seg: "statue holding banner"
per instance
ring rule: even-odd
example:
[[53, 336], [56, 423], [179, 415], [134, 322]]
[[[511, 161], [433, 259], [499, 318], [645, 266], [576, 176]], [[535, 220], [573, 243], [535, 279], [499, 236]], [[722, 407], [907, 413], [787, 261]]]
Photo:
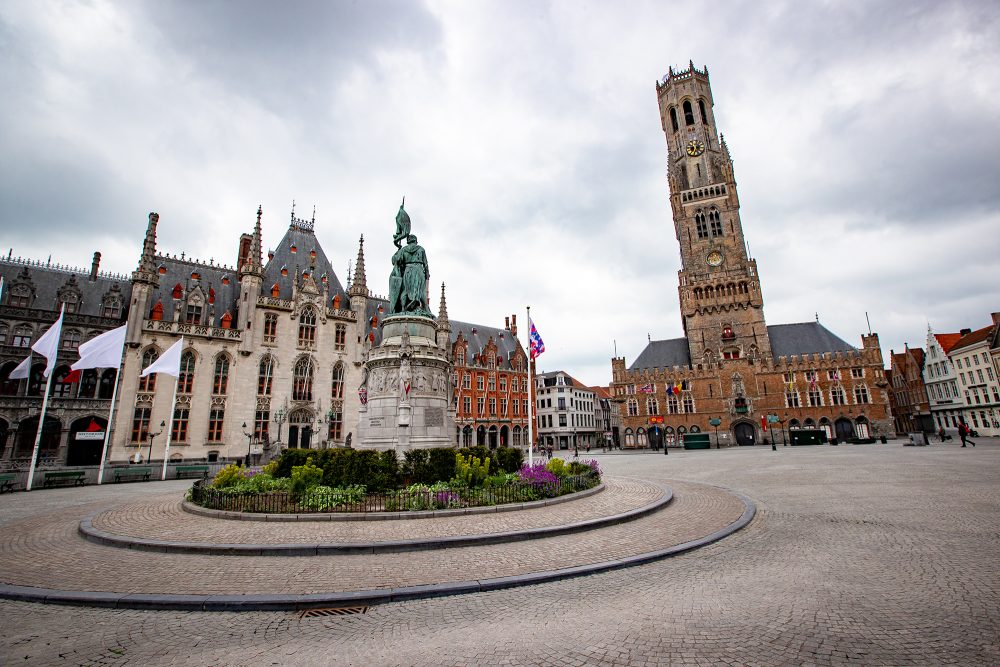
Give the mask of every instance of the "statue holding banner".
[[[402, 204], [396, 218], [397, 227], [393, 239], [398, 249], [391, 258], [393, 267], [389, 280], [389, 315], [404, 314], [428, 317], [434, 317], [429, 309], [427, 299], [427, 281], [429, 277], [429, 268], [425, 250], [417, 242], [417, 237], [410, 233], [410, 219]], [[406, 246], [400, 246], [401, 234], [405, 230]]]

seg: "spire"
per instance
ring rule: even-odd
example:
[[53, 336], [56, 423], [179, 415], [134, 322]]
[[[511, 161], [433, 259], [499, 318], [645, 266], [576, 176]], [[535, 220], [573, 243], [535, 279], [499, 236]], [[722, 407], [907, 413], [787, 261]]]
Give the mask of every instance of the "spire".
[[360, 238], [358, 254], [355, 266], [353, 279], [351, 283], [351, 293], [367, 295], [368, 289], [367, 289], [363, 247], [364, 243], [363, 234]]
[[156, 249], [156, 229], [159, 217], [157, 212], [150, 212], [148, 218], [148, 223], [139, 269], [143, 270], [154, 271], [154, 260]]
[[441, 290], [441, 295], [438, 316], [438, 327], [440, 328], [447, 325], [450, 326], [447, 311], [445, 289], [445, 283], [442, 281]]
[[258, 272], [262, 271], [262, 227], [261, 223], [262, 215], [262, 206], [258, 205], [257, 216], [253, 238], [250, 253], [251, 269]]

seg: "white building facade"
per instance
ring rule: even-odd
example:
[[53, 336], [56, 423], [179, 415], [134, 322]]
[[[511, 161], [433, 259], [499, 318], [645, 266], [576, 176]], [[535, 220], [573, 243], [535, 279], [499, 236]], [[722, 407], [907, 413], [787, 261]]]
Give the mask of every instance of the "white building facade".
[[539, 445], [546, 448], [551, 447], [556, 450], [583, 449], [597, 445], [596, 434], [597, 428], [594, 392], [562, 370], [540, 374], [535, 377], [537, 418]]
[[962, 337], [952, 348], [949, 355], [958, 378], [958, 386], [964, 400], [962, 419], [970, 428], [983, 436], [991, 436], [1000, 435], [1000, 382], [994, 368], [990, 347], [990, 343], [1000, 323], [1000, 313], [993, 313], [994, 324], [972, 332]]

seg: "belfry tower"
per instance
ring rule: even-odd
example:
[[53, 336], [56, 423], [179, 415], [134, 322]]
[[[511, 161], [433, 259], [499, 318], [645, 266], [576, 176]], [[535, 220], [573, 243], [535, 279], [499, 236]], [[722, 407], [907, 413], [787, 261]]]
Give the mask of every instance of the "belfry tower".
[[682, 267], [679, 273], [679, 290], [682, 320], [692, 363], [711, 365], [730, 359], [771, 357], [771, 348], [765, 322], [762, 297], [756, 263], [748, 254], [739, 213], [739, 204], [732, 162], [727, 146], [715, 123], [708, 69], [697, 70], [691, 61], [687, 70], [669, 72], [656, 86], [662, 124], [668, 145], [670, 199], [676, 235], [680, 247]]

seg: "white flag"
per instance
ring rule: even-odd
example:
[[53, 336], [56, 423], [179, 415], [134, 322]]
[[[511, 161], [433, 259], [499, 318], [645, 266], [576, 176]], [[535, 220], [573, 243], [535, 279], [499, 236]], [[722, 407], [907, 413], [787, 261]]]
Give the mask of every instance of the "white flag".
[[148, 367], [140, 373], [140, 377], [145, 377], [150, 374], [155, 373], [161, 373], [172, 376], [179, 377], [180, 369], [181, 352], [183, 344], [183, 337], [172, 346], [162, 355]]
[[72, 371], [78, 370], [100, 368], [117, 368], [121, 365], [122, 353], [124, 348], [127, 326], [124, 325], [113, 330], [106, 332], [79, 346], [80, 359], [71, 366]]
[[31, 359], [31, 355], [30, 355], [11, 371], [8, 377], [12, 380], [17, 379], [26, 379], [30, 376]]
[[47, 379], [51, 374], [57, 359], [65, 306], [64, 304], [58, 320], [31, 346], [33, 351], [47, 358], [47, 364], [43, 374]]

